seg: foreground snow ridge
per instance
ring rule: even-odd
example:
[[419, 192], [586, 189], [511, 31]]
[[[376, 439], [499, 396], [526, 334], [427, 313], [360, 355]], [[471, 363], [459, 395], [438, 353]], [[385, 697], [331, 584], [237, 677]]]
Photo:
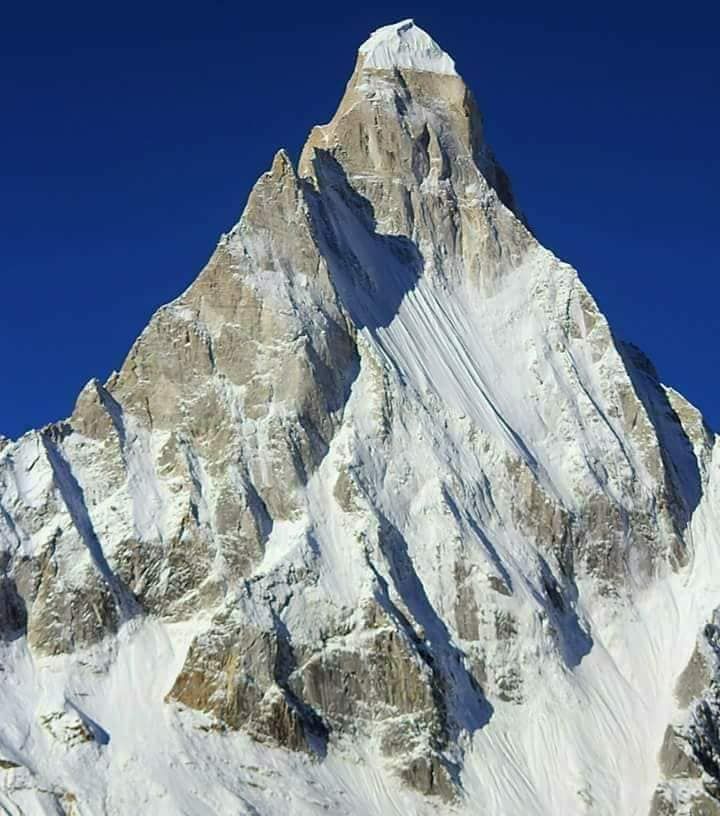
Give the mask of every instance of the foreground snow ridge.
[[354, 73], [333, 120], [312, 130], [297, 167], [282, 150], [253, 189], [241, 220], [221, 240], [194, 284], [153, 316], [117, 374], [85, 386], [70, 418], [0, 445], [0, 811], [11, 814], [208, 816], [229, 813], [269, 816], [432, 814], [691, 816], [720, 814], [720, 613], [716, 612], [720, 534], [720, 447], [697, 409], [661, 381], [642, 351], [618, 341], [574, 269], [543, 248], [527, 227], [506, 175], [485, 140], [480, 112], [449, 56], [410, 20], [377, 30], [361, 48]]

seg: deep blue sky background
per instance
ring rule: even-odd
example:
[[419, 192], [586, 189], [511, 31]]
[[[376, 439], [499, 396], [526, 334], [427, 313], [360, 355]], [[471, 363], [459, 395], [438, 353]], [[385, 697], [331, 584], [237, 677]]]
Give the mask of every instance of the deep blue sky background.
[[0, 434], [13, 435], [68, 415], [80, 388], [92, 375], [104, 378], [117, 367], [155, 308], [178, 294], [199, 272], [219, 236], [238, 219], [252, 184], [283, 145], [296, 157], [311, 125], [330, 119], [351, 71], [356, 49], [374, 28], [412, 15], [453, 56], [484, 110], [488, 138], [511, 175], [520, 201], [541, 241], [576, 266], [620, 336], [638, 343], [654, 360], [662, 376], [703, 409], [714, 428], [720, 427], [718, 240], [719, 10], [712, 3], [540, 3], [518, 0], [513, 3], [316, 3], [130, 2], [3, 4], [0, 26], [0, 280], [2, 284]]

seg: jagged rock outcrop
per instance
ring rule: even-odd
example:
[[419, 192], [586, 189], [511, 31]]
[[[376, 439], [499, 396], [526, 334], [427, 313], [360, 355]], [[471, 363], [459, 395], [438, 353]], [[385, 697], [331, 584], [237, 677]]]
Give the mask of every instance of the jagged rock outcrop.
[[[720, 802], [716, 637], [712, 623], [696, 648], [696, 633], [717, 605], [713, 547], [720, 538], [718, 441], [695, 408], [665, 385], [640, 350], [618, 341], [575, 271], [537, 243], [485, 138], [480, 110], [449, 56], [410, 20], [378, 30], [363, 47], [336, 116], [311, 132], [296, 169], [282, 150], [255, 186], [239, 223], [225, 234], [196, 282], [155, 316], [109, 381], [87, 383], [70, 418], [0, 446], [0, 664], [6, 677], [0, 755], [9, 757], [0, 802], [10, 813], [283, 813], [376, 813], [405, 812], [659, 814], [716, 813]], [[99, 769], [92, 784], [81, 771], [90, 761]]]
[[711, 622], [705, 625], [687, 665], [677, 680], [675, 695], [681, 713], [674, 724], [668, 725], [659, 757], [662, 781], [658, 786], [652, 803], [651, 814], [666, 814], [670, 816], [709, 816], [720, 812], [720, 633], [717, 609]]

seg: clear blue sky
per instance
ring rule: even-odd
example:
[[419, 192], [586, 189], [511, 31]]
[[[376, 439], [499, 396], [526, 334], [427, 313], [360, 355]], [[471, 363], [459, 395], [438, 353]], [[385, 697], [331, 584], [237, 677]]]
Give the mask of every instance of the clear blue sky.
[[663, 378], [699, 405], [715, 428], [720, 427], [718, 241], [719, 10], [712, 3], [535, 3], [304, 3], [300, 4], [205, 2], [5, 3], [0, 24], [0, 264], [2, 285], [0, 433], [11, 436], [69, 415], [79, 389], [92, 375], [103, 379], [118, 366], [155, 308], [178, 294], [196, 276], [221, 234], [238, 219], [253, 183], [282, 145], [296, 157], [311, 125], [329, 120], [352, 68], [357, 47], [374, 28], [411, 15], [451, 54], [484, 110], [489, 140], [511, 175], [523, 208], [541, 241], [576, 266], [620, 336], [638, 344], [652, 357]]

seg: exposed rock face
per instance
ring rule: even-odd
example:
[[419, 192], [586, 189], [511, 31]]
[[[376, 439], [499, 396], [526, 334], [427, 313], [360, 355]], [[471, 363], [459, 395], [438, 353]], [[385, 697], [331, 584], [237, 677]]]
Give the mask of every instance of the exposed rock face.
[[651, 813], [692, 815], [720, 813], [720, 630], [718, 626], [719, 614], [716, 609], [712, 621], [705, 626], [686, 667], [679, 677], [675, 690], [676, 700], [683, 713], [677, 718], [677, 724], [668, 726], [659, 759], [663, 780], [656, 792]]
[[[10, 812], [287, 813], [287, 787], [296, 813], [445, 813], [450, 806], [469, 813], [715, 814], [720, 800], [720, 711], [715, 624], [695, 647], [696, 632], [715, 606], [713, 543], [720, 540], [718, 441], [694, 407], [664, 385], [641, 351], [618, 342], [574, 270], [538, 245], [487, 142], [477, 104], [447, 54], [409, 20], [376, 32], [364, 47], [333, 121], [312, 131], [296, 169], [282, 150], [254, 188], [240, 222], [222, 239], [199, 278], [176, 301], [158, 311], [110, 381], [88, 383], [69, 419], [0, 446], [0, 666], [8, 677], [0, 751], [13, 778], [0, 794]], [[99, 784], [85, 783], [81, 767], [97, 762]], [[145, 794], [124, 783], [143, 776]]]

